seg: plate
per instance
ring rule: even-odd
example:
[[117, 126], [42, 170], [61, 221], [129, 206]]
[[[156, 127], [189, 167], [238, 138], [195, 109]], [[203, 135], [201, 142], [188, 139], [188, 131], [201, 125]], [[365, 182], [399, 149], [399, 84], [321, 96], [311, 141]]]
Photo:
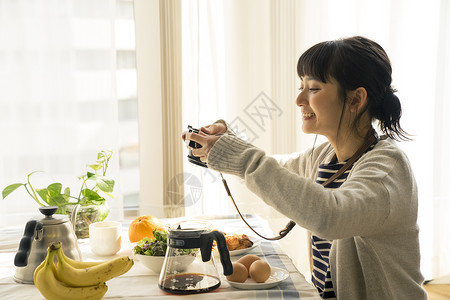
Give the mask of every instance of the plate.
[[276, 286], [281, 282], [288, 278], [289, 277], [289, 273], [285, 270], [280, 268], [275, 267], [271, 267], [271, 274], [269, 278], [263, 283], [256, 283], [253, 279], [249, 278], [243, 283], [229, 281], [227, 280], [228, 283], [232, 286], [239, 289], [245, 289], [249, 290], [254, 289], [268, 289]]
[[254, 249], [258, 246], [259, 246], [260, 242], [259, 239], [258, 241], [254, 241], [252, 246], [247, 248], [242, 249], [234, 250], [229, 251], [230, 256], [232, 256], [241, 255], [246, 253]]

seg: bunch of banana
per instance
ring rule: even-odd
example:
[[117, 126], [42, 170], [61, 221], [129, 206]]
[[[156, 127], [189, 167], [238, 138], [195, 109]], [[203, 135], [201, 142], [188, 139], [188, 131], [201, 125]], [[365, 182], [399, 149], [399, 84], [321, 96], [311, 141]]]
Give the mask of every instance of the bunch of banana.
[[[34, 273], [34, 283], [44, 297], [49, 300], [54, 299], [65, 299], [69, 300], [74, 299], [100, 299], [104, 296], [108, 289], [105, 283], [108, 280], [126, 273], [134, 264], [133, 260], [125, 256], [102, 262], [84, 262], [73, 260], [66, 256], [63, 251], [60, 243], [55, 244], [53, 243], [47, 248], [47, 255], [45, 259], [36, 269]], [[53, 262], [56, 256], [57, 262]]]

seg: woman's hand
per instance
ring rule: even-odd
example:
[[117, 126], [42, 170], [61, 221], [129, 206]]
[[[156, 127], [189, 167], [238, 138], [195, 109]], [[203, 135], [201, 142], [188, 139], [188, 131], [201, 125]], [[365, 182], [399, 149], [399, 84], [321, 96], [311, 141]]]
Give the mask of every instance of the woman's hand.
[[[198, 134], [193, 132], [183, 132], [182, 137], [183, 140], [190, 140], [195, 142], [201, 145], [201, 148], [192, 149], [192, 155], [199, 157], [202, 162], [206, 162], [210, 150], [222, 134], [226, 133], [227, 129], [225, 124], [219, 123], [213, 123], [215, 124], [208, 125], [200, 128]], [[191, 149], [190, 147], [187, 148]]]
[[226, 125], [222, 123], [213, 123], [215, 124], [204, 126], [206, 127], [201, 127], [200, 130], [201, 131], [207, 134], [212, 135], [221, 135], [225, 133], [226, 133], [227, 129]]

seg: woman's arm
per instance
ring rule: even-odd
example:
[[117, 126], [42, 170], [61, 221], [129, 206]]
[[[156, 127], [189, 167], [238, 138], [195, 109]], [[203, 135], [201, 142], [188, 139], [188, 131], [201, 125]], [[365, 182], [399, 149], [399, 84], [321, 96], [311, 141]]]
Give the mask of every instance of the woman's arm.
[[355, 164], [352, 176], [337, 190], [327, 189], [316, 183], [311, 178], [307, 178], [290, 171], [282, 166], [274, 159], [265, 155], [263, 151], [235, 137], [223, 136], [216, 143], [209, 153], [208, 164], [210, 168], [218, 171], [235, 175], [244, 179], [248, 188], [270, 205], [305, 228], [324, 238], [335, 239], [356, 236], [372, 235], [384, 230], [396, 220], [391, 220], [393, 214], [391, 201], [394, 200], [405, 205], [414, 198], [414, 181], [401, 166], [402, 161], [395, 151], [380, 152], [369, 160], [361, 158], [358, 166]]

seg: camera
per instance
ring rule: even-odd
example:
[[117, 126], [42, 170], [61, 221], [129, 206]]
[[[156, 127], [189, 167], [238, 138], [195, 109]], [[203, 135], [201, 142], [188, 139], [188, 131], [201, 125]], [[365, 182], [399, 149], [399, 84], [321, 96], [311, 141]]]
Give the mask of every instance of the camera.
[[[199, 157], [193, 155], [192, 153], [192, 149], [189, 149], [188, 157], [188, 161], [199, 166], [208, 168], [207, 167], [207, 163], [206, 162], [202, 162]], [[197, 149], [202, 147], [201, 145], [193, 141], [186, 139], [185, 142], [190, 148]], [[199, 130], [189, 125], [188, 126], [188, 132], [198, 133], [199, 133]]]

